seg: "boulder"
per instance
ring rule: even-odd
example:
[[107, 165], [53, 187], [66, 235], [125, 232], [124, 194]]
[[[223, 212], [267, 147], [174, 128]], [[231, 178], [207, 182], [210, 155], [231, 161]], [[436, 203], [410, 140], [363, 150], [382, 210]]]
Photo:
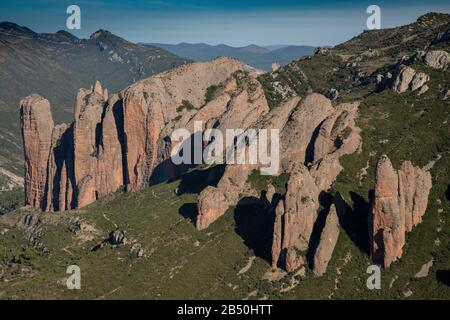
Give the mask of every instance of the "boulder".
[[333, 88], [328, 92], [328, 95], [329, 99], [333, 100], [332, 101], [337, 99], [339, 95], [339, 93], [337, 89]]
[[121, 245], [126, 243], [126, 234], [124, 230], [118, 230], [111, 231], [108, 237], [108, 242], [112, 245]]
[[450, 99], [450, 89], [448, 89], [444, 95], [443, 100], [446, 100]]
[[420, 72], [415, 74], [411, 82], [411, 91], [414, 91], [423, 87], [428, 80], [430, 79], [428, 75], [422, 72]]
[[407, 91], [410, 85], [410, 84], [414, 77], [416, 72], [413, 68], [403, 65], [401, 65], [398, 70], [393, 82], [392, 87], [393, 90], [398, 93], [402, 93]]
[[446, 70], [447, 69], [450, 62], [450, 57], [448, 53], [448, 52], [441, 50], [431, 50], [433, 51], [428, 51], [425, 56], [424, 59], [425, 64], [430, 67], [436, 69]]

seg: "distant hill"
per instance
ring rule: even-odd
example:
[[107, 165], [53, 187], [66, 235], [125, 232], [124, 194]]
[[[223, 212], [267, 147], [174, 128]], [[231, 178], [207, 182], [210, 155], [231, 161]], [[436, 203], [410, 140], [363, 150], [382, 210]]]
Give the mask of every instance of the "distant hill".
[[[0, 167], [18, 175], [22, 176], [22, 143], [20, 135], [18, 105], [22, 98], [33, 93], [38, 93], [48, 98], [53, 107], [57, 122], [73, 120], [73, 110], [78, 89], [82, 87], [89, 87], [99, 79], [110, 92], [114, 92], [138, 80], [190, 61], [153, 46], [143, 46], [129, 42], [105, 30], [100, 30], [92, 34], [90, 39], [80, 39], [65, 31], [59, 31], [55, 33], [37, 33], [25, 27], [9, 22], [1, 22], [0, 27], [0, 147], [2, 151], [0, 155]], [[0, 187], [5, 185], [5, 176], [0, 173]]]
[[300, 46], [278, 45], [263, 47], [255, 45], [250, 45], [242, 47], [234, 47], [222, 44], [213, 46], [204, 43], [194, 44], [187, 43], [173, 44], [168, 44], [154, 43], [150, 45], [162, 48], [179, 56], [191, 59], [197, 61], [205, 61], [213, 59], [219, 56], [229, 56], [237, 59], [256, 68], [266, 71], [270, 71], [272, 62], [277, 62], [282, 65], [285, 65], [296, 59], [300, 58], [306, 55], [312, 55], [314, 51], [315, 47], [309, 46]]

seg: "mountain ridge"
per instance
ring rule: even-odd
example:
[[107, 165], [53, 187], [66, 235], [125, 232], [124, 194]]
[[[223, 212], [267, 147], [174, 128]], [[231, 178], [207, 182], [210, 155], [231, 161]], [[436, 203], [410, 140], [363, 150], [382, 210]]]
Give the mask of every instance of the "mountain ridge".
[[240, 47], [235, 47], [223, 44], [211, 45], [204, 43], [187, 43], [174, 44], [150, 43], [150, 44], [167, 50], [175, 54], [197, 61], [208, 61], [220, 56], [229, 56], [237, 59], [258, 69], [268, 71], [272, 71], [272, 63], [278, 63], [282, 65], [286, 65], [293, 60], [309, 55], [313, 54], [315, 47], [309, 46], [305, 46], [293, 45], [278, 47], [274, 50], [270, 50], [264, 47], [253, 44]]

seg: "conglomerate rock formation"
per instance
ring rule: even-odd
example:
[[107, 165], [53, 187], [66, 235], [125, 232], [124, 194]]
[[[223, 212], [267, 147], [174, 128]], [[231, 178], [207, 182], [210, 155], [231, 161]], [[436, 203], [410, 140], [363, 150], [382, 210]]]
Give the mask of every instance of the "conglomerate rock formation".
[[[220, 58], [210, 62], [185, 65], [135, 83], [117, 94], [109, 95], [98, 81], [91, 89], [79, 89], [75, 111], [75, 121], [71, 124], [54, 125], [48, 100], [34, 94], [21, 100], [21, 120], [24, 143], [25, 167], [25, 201], [27, 205], [47, 211], [60, 211], [85, 206], [123, 186], [130, 190], [137, 190], [149, 185], [153, 179], [167, 179], [177, 175], [170, 163], [170, 133], [177, 127], [189, 127], [191, 119], [204, 120], [210, 127], [214, 124], [213, 119], [231, 113], [239, 114], [238, 127], [253, 117], [257, 118], [268, 109], [261, 88], [256, 85], [253, 72], [236, 60], [228, 58]], [[225, 85], [218, 98], [205, 104], [205, 93], [209, 87]], [[246, 101], [247, 118], [241, 116], [242, 101]], [[239, 70], [243, 75], [244, 79], [234, 76]], [[188, 101], [188, 108], [181, 108], [183, 101]], [[252, 91], [242, 87], [249, 85]], [[230, 116], [227, 121], [234, 125]]]
[[402, 256], [405, 239], [405, 233], [411, 231], [413, 227], [420, 223], [427, 207], [429, 193], [432, 186], [432, 181], [430, 173], [412, 165], [411, 161], [405, 161], [398, 171], [394, 169], [388, 157], [384, 155], [380, 158], [377, 167], [375, 193], [372, 209], [370, 223], [371, 253], [373, 261], [382, 265], [386, 268]]
[[[309, 247], [311, 235], [318, 216], [319, 202], [319, 197], [321, 193], [328, 190], [336, 178], [343, 169], [339, 162], [341, 156], [357, 152], [361, 146], [360, 129], [355, 126], [355, 119], [357, 115], [358, 103], [344, 104], [333, 107], [327, 98], [317, 95], [309, 95], [297, 111], [297, 116], [291, 117], [291, 123], [281, 140], [292, 142], [285, 142], [282, 152], [285, 168], [291, 174], [287, 184], [287, 190], [283, 200], [277, 206], [272, 248], [272, 265], [275, 267], [279, 265], [289, 271], [296, 269], [305, 262], [305, 254]], [[302, 128], [291, 125], [294, 122], [303, 121]], [[310, 119], [309, 116], [315, 114], [314, 118]], [[308, 130], [302, 130], [303, 125]], [[300, 163], [297, 159], [303, 159]], [[318, 113], [317, 109], [323, 111]]]
[[[137, 190], [156, 182], [176, 178], [180, 170], [170, 159], [172, 146], [171, 133], [178, 128], [185, 128], [193, 132], [196, 121], [202, 121], [204, 129], [215, 128], [223, 132], [227, 129], [279, 129], [280, 165], [275, 174], [286, 172], [291, 174], [287, 186], [287, 191], [276, 210], [277, 214], [272, 254], [274, 266], [280, 261], [288, 271], [297, 268], [304, 260], [301, 253], [307, 250], [319, 207], [319, 194], [328, 189], [342, 169], [338, 158], [356, 152], [361, 146], [360, 130], [355, 124], [359, 103], [344, 103], [334, 107], [329, 99], [319, 93], [311, 93], [302, 99], [296, 96], [290, 98], [276, 108], [270, 109], [261, 84], [255, 77], [259, 74], [230, 58], [220, 58], [211, 62], [186, 65], [138, 82], [117, 94], [109, 95], [98, 81], [91, 89], [79, 89], [75, 111], [75, 121], [70, 125], [65, 124], [54, 126], [48, 102], [39, 96], [28, 97], [22, 101], [23, 129], [27, 167], [26, 199], [28, 205], [48, 211], [58, 211], [85, 206], [123, 186], [128, 190]], [[256, 196], [247, 180], [253, 169], [261, 168], [261, 164], [228, 164], [217, 185], [205, 188], [198, 197], [197, 229], [204, 229], [225, 213], [227, 209], [246, 196]], [[213, 97], [206, 99], [206, 91], [216, 88]], [[273, 143], [269, 134], [267, 141], [269, 145]], [[36, 118], [37, 125], [28, 124]]]
[[314, 258], [313, 268], [313, 272], [315, 276], [322, 276], [326, 272], [329, 261], [331, 260], [332, 254], [338, 239], [340, 231], [339, 226], [339, 222], [335, 204], [333, 204], [330, 209], [326, 219], [325, 224], [320, 237], [320, 241], [315, 253]]
[[[295, 95], [286, 99], [276, 108], [269, 108], [263, 87], [257, 78], [259, 72], [229, 58], [219, 58], [210, 62], [189, 64], [137, 82], [118, 93], [109, 95], [98, 81], [89, 89], [79, 89], [73, 123], [54, 125], [48, 100], [34, 94], [21, 100], [21, 119], [25, 159], [25, 200], [27, 205], [46, 211], [62, 211], [85, 206], [123, 187], [129, 191], [141, 189], [151, 184], [176, 178], [186, 167], [177, 166], [171, 160], [173, 144], [171, 134], [177, 129], [186, 129], [195, 136], [196, 123], [202, 122], [202, 130], [214, 128], [223, 132], [227, 129], [279, 129], [279, 165], [276, 169], [276, 175], [286, 172], [290, 174], [285, 193], [273, 209], [275, 216], [272, 247], [272, 266], [292, 271], [304, 265], [321, 204], [320, 195], [329, 189], [343, 168], [339, 158], [359, 151], [362, 145], [361, 132], [355, 122], [360, 102], [342, 103], [335, 106], [324, 95], [310, 92], [302, 98]], [[383, 158], [378, 169], [372, 225], [373, 244], [372, 257], [386, 266], [400, 257], [404, 241], [404, 233], [420, 222], [426, 208], [431, 177], [406, 161], [398, 173], [389, 165], [389, 161]], [[228, 208], [248, 196], [258, 196], [247, 180], [253, 170], [262, 168], [262, 164], [227, 164], [216, 186], [207, 186], [198, 197], [197, 229], [204, 229], [224, 214]], [[324, 273], [336, 243], [339, 230], [337, 215], [332, 207], [314, 257], [315, 274], [319, 276]], [[267, 141], [269, 148], [274, 142], [269, 134]], [[202, 148], [213, 141], [202, 141]]]
[[46, 190], [45, 190], [47, 178], [47, 164], [52, 142], [52, 131], [54, 126], [49, 101], [36, 94], [34, 94], [21, 100], [21, 123], [24, 143], [25, 163], [25, 202], [32, 206], [40, 209], [44, 209], [46, 205]]

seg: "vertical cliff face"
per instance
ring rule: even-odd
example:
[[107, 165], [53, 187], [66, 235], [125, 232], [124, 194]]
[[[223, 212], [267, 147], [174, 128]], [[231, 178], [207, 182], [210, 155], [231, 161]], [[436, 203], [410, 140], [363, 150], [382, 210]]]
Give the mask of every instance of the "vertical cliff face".
[[410, 161], [405, 161], [398, 171], [394, 169], [388, 157], [384, 155], [380, 159], [377, 166], [375, 195], [372, 207], [370, 230], [371, 244], [371, 253], [373, 261], [382, 265], [386, 268], [393, 262], [402, 257], [405, 240], [405, 233], [411, 231], [413, 226], [415, 226], [422, 221], [422, 216], [425, 214], [428, 202], [428, 196], [432, 185], [431, 174], [417, 167], [414, 167]]
[[47, 164], [52, 143], [52, 132], [54, 125], [49, 102], [38, 94], [34, 94], [23, 99], [20, 104], [20, 108], [21, 126], [24, 145], [25, 171], [25, 204], [41, 209], [46, 209], [47, 189]]
[[122, 120], [123, 116], [122, 102], [117, 95], [112, 95], [109, 99], [106, 107], [103, 112], [103, 116], [100, 128], [97, 130], [101, 132], [97, 148], [97, 152], [96, 173], [95, 177], [97, 197], [102, 197], [110, 193], [114, 192], [120, 187], [125, 184], [125, 179], [123, 166], [124, 160], [124, 156], [122, 151], [123, 147], [123, 124]]
[[[205, 104], [205, 94], [208, 88], [220, 85], [230, 78], [235, 71], [243, 70], [243, 66], [236, 60], [227, 58], [219, 58], [213, 61], [205, 63], [196, 63], [180, 67], [176, 69], [138, 82], [121, 92], [123, 100], [124, 133], [125, 137], [127, 162], [126, 173], [128, 180], [126, 184], [128, 190], [137, 190], [149, 185], [155, 175], [154, 169], [170, 157], [170, 153], [160, 152], [174, 128], [186, 125], [186, 121], [197, 114], [203, 114], [203, 121], [211, 119], [215, 110], [211, 108], [204, 110]], [[159, 180], [172, 175], [170, 166], [158, 168]]]
[[[274, 230], [272, 250], [272, 265], [282, 267], [288, 271], [292, 271], [304, 263], [306, 251], [310, 249], [310, 240], [313, 229], [317, 221], [318, 210], [320, 205], [319, 200], [320, 193], [329, 189], [336, 178], [343, 169], [339, 161], [341, 156], [357, 152], [361, 146], [360, 130], [355, 124], [359, 103], [343, 104], [333, 107], [328, 99], [316, 94], [307, 97], [299, 106], [287, 124], [282, 133], [283, 151], [283, 164], [287, 170], [291, 174], [286, 187], [287, 191], [282, 202], [283, 208], [278, 208]], [[319, 251], [318, 260], [320, 265], [318, 274], [322, 273], [334, 248], [323, 240]]]
[[[229, 99], [213, 100], [209, 109], [202, 110], [205, 103], [205, 95], [208, 88], [230, 82], [233, 74], [237, 71], [243, 72], [243, 66], [238, 61], [227, 58], [220, 58], [210, 62], [186, 65], [138, 82], [118, 94], [108, 95], [108, 91], [98, 81], [89, 89], [79, 89], [73, 124], [54, 125], [49, 103], [46, 99], [34, 94], [21, 100], [21, 120], [24, 143], [25, 165], [25, 182], [26, 204], [47, 211], [61, 211], [85, 206], [123, 186], [130, 190], [137, 190], [149, 185], [157, 167], [166, 168], [165, 164], [170, 156], [170, 146], [166, 146], [167, 138], [173, 130], [179, 126], [180, 117], [184, 125], [198, 113], [200, 120], [210, 120], [217, 116], [223, 116], [232, 94], [227, 92]], [[264, 101], [259, 110], [269, 109], [263, 98], [252, 100], [254, 95], [263, 93], [261, 88], [252, 95], [244, 95], [249, 102], [245, 105], [249, 114], [254, 110], [255, 101]], [[161, 179], [174, 178], [174, 173], [161, 170]], [[188, 101], [189, 108], [181, 108], [183, 101]], [[233, 91], [237, 86], [229, 86], [229, 90]], [[252, 113], [257, 118], [260, 113]]]
[[284, 202], [284, 214], [282, 217], [282, 225], [281, 234], [273, 237], [276, 238], [282, 238], [281, 244], [281, 248], [277, 249], [280, 253], [277, 259], [287, 271], [292, 271], [303, 264], [303, 258], [308, 248], [310, 238], [317, 216], [319, 205], [319, 190], [316, 185], [314, 180], [305, 166], [299, 164], [291, 173], [287, 186]]
[[[282, 167], [280, 172], [289, 172], [290, 176], [287, 186], [287, 191], [282, 200], [277, 204], [272, 247], [272, 265], [282, 267], [289, 271], [296, 269], [304, 263], [312, 231], [316, 222], [320, 193], [327, 190], [343, 168], [338, 161], [340, 157], [357, 151], [361, 146], [360, 129], [355, 126], [359, 103], [343, 104], [333, 107], [330, 100], [322, 95], [313, 93], [300, 100], [297, 96], [289, 99], [278, 107], [262, 115], [252, 126], [253, 128], [280, 129], [280, 157]], [[204, 229], [224, 214], [228, 207], [235, 204], [246, 195], [249, 187], [246, 183], [248, 175], [260, 166], [240, 166], [228, 165], [217, 187], [208, 187], [200, 193], [198, 204], [197, 229]], [[242, 118], [237, 118], [233, 121], [238, 121]]]
[[72, 164], [73, 158], [70, 146], [72, 139], [72, 128], [66, 124], [60, 124], [55, 126], [52, 133], [52, 137], [50, 153], [48, 161], [47, 174], [47, 197], [45, 211], [62, 211], [70, 208], [72, 203], [73, 177], [72, 170], [68, 170], [67, 168], [73, 168]]
[[80, 89], [77, 96], [77, 103], [75, 111], [75, 119], [73, 132], [74, 150], [74, 171], [76, 190], [76, 201], [78, 208], [91, 203], [98, 198], [96, 184], [97, 166], [99, 141], [101, 132], [101, 121], [105, 102], [102, 89], [100, 83], [96, 82], [93, 90]]

